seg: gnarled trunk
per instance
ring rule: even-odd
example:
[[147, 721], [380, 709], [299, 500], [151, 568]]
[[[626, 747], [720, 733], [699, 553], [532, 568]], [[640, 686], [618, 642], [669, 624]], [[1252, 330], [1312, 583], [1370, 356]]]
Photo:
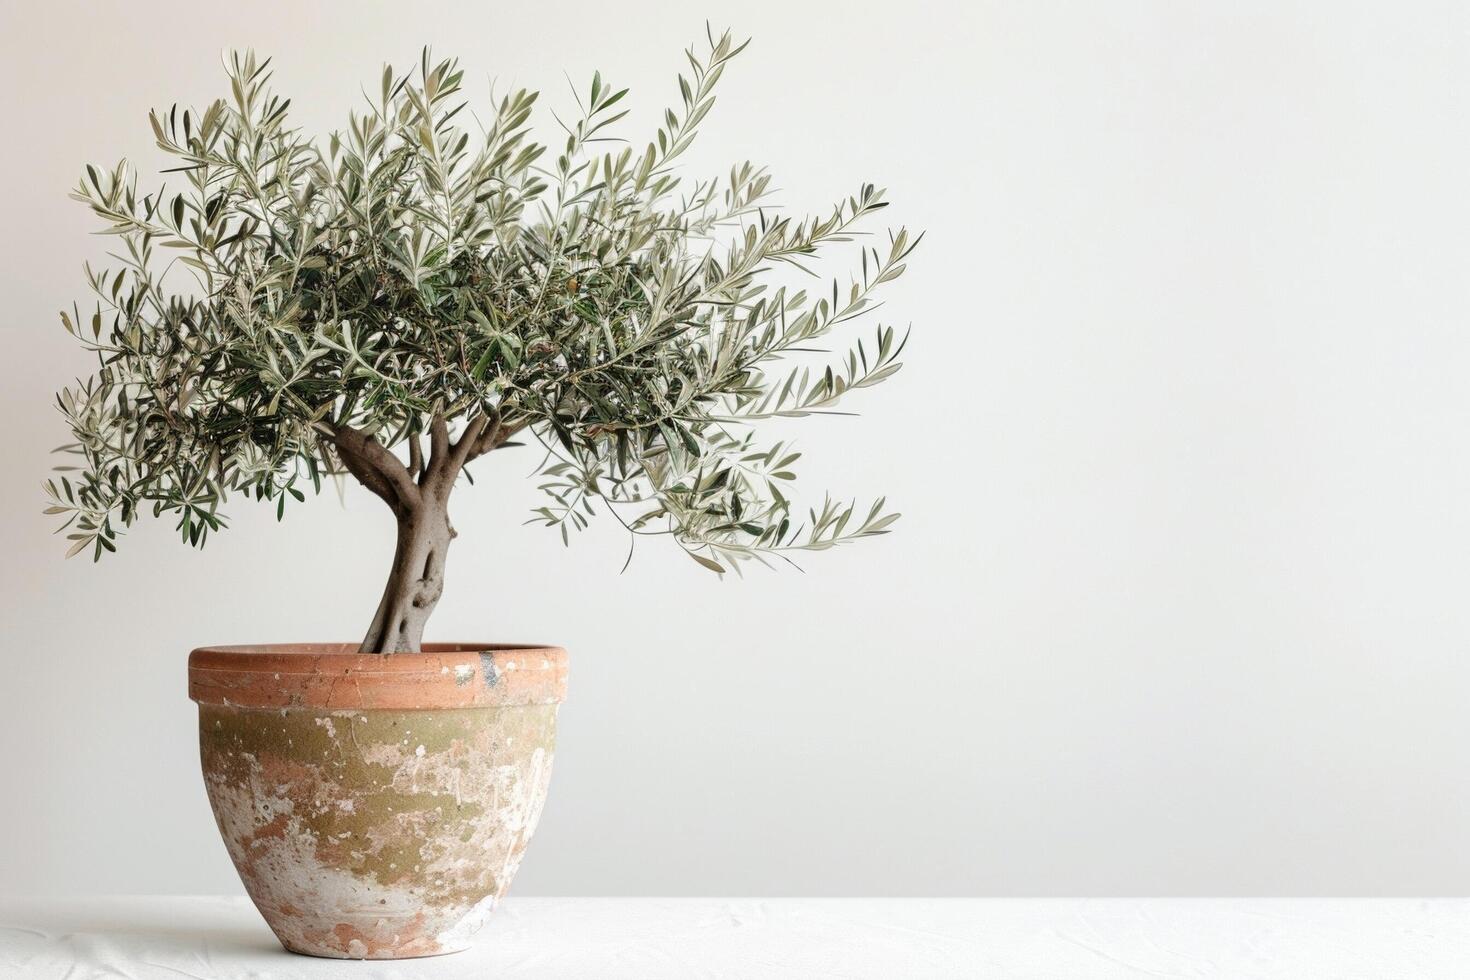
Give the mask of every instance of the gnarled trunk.
[[416, 433], [406, 436], [410, 459], [406, 465], [371, 434], [345, 424], [322, 427], [344, 469], [390, 506], [398, 521], [397, 541], [391, 571], [372, 624], [359, 649], [362, 653], [420, 652], [425, 624], [441, 595], [448, 545], [456, 534], [448, 520], [447, 502], [457, 478], [467, 463], [499, 447], [526, 422], [503, 424], [498, 410], [472, 417], [457, 441], [451, 443], [447, 420], [441, 415], [433, 416], [429, 426], [431, 453], [426, 461]]
[[427, 492], [416, 504], [399, 510], [397, 540], [391, 570], [375, 616], [360, 648], [365, 653], [417, 652], [420, 648], [425, 625], [442, 593], [447, 550], [455, 533], [447, 517], [447, 501]]

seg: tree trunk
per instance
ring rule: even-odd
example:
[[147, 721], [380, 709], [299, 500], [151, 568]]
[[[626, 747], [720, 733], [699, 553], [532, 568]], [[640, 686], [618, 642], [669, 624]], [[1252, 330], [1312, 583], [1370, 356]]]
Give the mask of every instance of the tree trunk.
[[455, 533], [447, 517], [447, 494], [426, 492], [413, 505], [397, 508], [398, 524], [397, 539], [391, 571], [381, 600], [371, 626], [360, 648], [365, 653], [420, 652], [425, 624], [441, 595], [447, 550]]
[[382, 654], [420, 652], [424, 625], [441, 597], [447, 548], [456, 533], [448, 521], [447, 502], [458, 476], [467, 463], [505, 444], [509, 437], [526, 424], [523, 420], [504, 425], [497, 409], [470, 418], [458, 440], [451, 443], [447, 419], [437, 414], [429, 422], [430, 455], [425, 459], [416, 433], [407, 434], [409, 457], [407, 466], [373, 435], [345, 423], [323, 426], [343, 468], [389, 505], [398, 520], [398, 532], [392, 568], [374, 619], [360, 647], [360, 652]]

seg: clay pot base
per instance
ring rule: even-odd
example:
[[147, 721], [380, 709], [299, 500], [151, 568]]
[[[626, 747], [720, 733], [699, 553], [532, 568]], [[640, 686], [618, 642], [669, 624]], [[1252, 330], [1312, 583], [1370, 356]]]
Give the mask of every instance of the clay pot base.
[[224, 841], [249, 895], [285, 948], [298, 954], [341, 959], [389, 959], [440, 955], [465, 949], [511, 882], [541, 812], [550, 778], [557, 708], [565, 688], [565, 653], [555, 648], [489, 649], [464, 645], [382, 657], [314, 646], [211, 649], [191, 656], [191, 695], [199, 704], [201, 757], [208, 796]]
[[360, 960], [364, 961], [426, 959], [445, 957], [464, 952], [472, 948], [472, 944], [453, 949], [443, 949], [437, 952], [418, 954], [399, 954], [383, 956], [354, 956], [336, 953], [317, 952], [294, 947], [277, 936], [284, 950], [292, 954], [310, 958], [319, 958], [339, 960]]

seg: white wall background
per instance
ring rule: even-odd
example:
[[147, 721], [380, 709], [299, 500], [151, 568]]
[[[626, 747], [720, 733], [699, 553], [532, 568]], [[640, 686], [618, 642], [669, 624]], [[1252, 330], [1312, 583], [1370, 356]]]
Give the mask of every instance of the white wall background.
[[0, 891], [231, 891], [237, 886], [200, 787], [184, 657], [200, 643], [357, 637], [372, 609], [391, 547], [388, 514], [363, 491], [319, 502], [278, 528], [267, 510], [239, 504], [233, 528], [200, 554], [181, 547], [167, 524], [142, 525], [100, 566], [63, 561], [37, 488], [64, 433], [49, 394], [89, 365], [60, 329], [55, 311], [83, 295], [79, 264], [105, 245], [66, 193], [84, 164], [125, 156], [156, 165], [145, 111], [222, 95], [219, 49], [250, 44], [277, 57], [277, 84], [308, 128], [335, 127], [384, 59], [410, 64], [422, 43], [461, 56], [471, 75], [535, 85], [565, 105], [563, 69], [633, 85], [637, 136], [671, 97], [681, 49], [711, 18], [757, 38], [729, 75], [692, 165], [713, 172], [746, 155], [771, 164], [792, 205], [812, 209], [868, 179], [891, 188], [891, 218], [930, 232], [887, 313], [916, 327], [905, 373], [859, 400], [864, 418], [803, 424], [807, 490], [889, 495], [907, 515], [893, 536], [787, 573], [718, 582], [669, 549], [645, 548], [621, 577], [625, 539], [604, 524], [564, 551], [550, 532], [520, 524], [534, 500], [525, 458], [495, 460], [505, 481], [460, 493], [450, 587], [430, 629], [438, 638], [549, 640], [573, 651], [573, 680], [550, 805], [517, 887], [520, 893], [826, 894], [1463, 893], [1470, 889], [1470, 467], [1467, 444], [1470, 15], [1457, 3], [747, 3], [83, 4], [7, 4], [0, 33], [5, 153], [0, 155], [4, 458], [0, 481], [5, 652], [0, 663]]

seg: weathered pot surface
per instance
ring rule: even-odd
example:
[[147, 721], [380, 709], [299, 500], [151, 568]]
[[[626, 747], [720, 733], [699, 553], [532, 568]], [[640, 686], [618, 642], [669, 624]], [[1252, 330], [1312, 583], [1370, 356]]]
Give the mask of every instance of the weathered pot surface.
[[287, 950], [319, 956], [382, 959], [434, 955], [464, 949], [509, 885], [540, 815], [551, 773], [557, 707], [566, 692], [566, 653], [556, 647], [479, 644], [425, 644], [422, 654], [358, 654], [351, 643], [204, 647], [189, 656], [189, 696], [199, 704], [201, 758], [208, 795], [225, 844], [252, 900]]

